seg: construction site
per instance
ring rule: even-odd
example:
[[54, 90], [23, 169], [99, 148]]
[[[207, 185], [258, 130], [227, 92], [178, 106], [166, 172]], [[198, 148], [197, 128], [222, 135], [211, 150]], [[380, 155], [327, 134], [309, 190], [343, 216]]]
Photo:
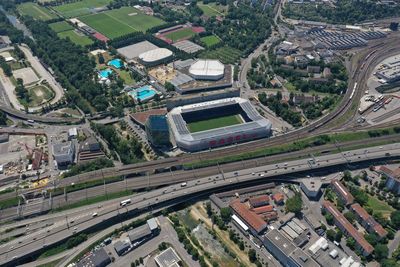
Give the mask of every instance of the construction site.
[[43, 186], [47, 179], [43, 179], [38, 177], [45, 177], [44, 173], [48, 162], [48, 149], [46, 136], [42, 135], [17, 135], [1, 134], [0, 152], [2, 156], [0, 159], [0, 187], [10, 187], [21, 178], [23, 180], [29, 179], [31, 183], [25, 185], [31, 188], [35, 188]]

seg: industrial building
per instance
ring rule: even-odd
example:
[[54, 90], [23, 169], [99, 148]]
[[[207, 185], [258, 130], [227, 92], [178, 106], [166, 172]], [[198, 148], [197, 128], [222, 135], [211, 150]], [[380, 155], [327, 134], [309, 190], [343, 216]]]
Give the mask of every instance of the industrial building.
[[172, 59], [173, 55], [172, 51], [169, 50], [165, 48], [158, 48], [151, 50], [143, 53], [138, 56], [139, 60], [143, 65], [148, 66], [153, 66], [165, 63]]
[[[260, 115], [251, 104], [249, 101], [241, 98], [229, 98], [178, 107], [171, 110], [167, 115], [172, 135], [178, 147], [187, 151], [196, 151], [213, 148], [266, 137], [271, 136], [271, 122]], [[233, 125], [218, 127], [206, 130], [194, 132], [190, 131], [188, 125], [195, 122], [206, 121], [215, 118], [221, 118], [225, 116], [233, 116], [231, 115], [239, 116], [241, 122]]]
[[145, 128], [147, 136], [148, 139], [153, 146], [158, 147], [165, 146], [169, 146], [170, 144], [170, 139], [169, 128], [166, 116], [164, 115], [150, 115], [147, 120], [145, 124]]
[[241, 203], [240, 200], [236, 199], [230, 203], [230, 207], [232, 208], [234, 213], [246, 223], [248, 224], [250, 228], [250, 232], [252, 232], [254, 236], [255, 235], [259, 234], [264, 231], [267, 227], [267, 223], [258, 215], [252, 211], [251, 211], [247, 208], [245, 204]]
[[181, 260], [180, 258], [172, 247], [170, 247], [168, 248], [156, 256], [154, 259], [158, 267], [179, 267], [181, 262]]
[[76, 267], [104, 267], [110, 264], [111, 260], [104, 248], [101, 248], [93, 252], [86, 257], [81, 260], [77, 263]]
[[57, 163], [58, 166], [66, 166], [72, 163], [73, 163], [75, 156], [75, 144], [71, 141], [67, 141], [69, 142], [61, 143], [57, 143], [53, 145], [53, 154], [54, 158]]
[[159, 233], [159, 228], [156, 219], [152, 218], [152, 219], [147, 220], [146, 224], [140, 226], [135, 228], [131, 231], [128, 234], [129, 239], [133, 247], [135, 247], [139, 246], [153, 237]]
[[176, 90], [179, 94], [183, 94], [208, 91], [227, 88], [232, 86], [233, 80], [233, 75], [232, 66], [223, 64], [217, 60], [198, 60], [196, 61], [190, 60], [180, 61], [174, 64], [177, 72], [176, 76], [170, 82], [175, 86]]
[[283, 266], [296, 267], [302, 266], [303, 267], [318, 267], [320, 266], [312, 257], [307, 254], [301, 249], [297, 247], [291, 242], [277, 229], [274, 229], [269, 231], [265, 234], [263, 239], [263, 243], [267, 249]]
[[328, 201], [324, 201], [322, 207], [323, 210], [333, 216], [335, 224], [345, 235], [350, 236], [354, 239], [356, 243], [356, 247], [360, 250], [363, 255], [366, 256], [370, 255], [374, 250], [373, 246], [367, 242], [367, 241], [363, 236], [362, 234], [357, 231], [354, 227], [344, 216], [335, 206], [334, 204]]

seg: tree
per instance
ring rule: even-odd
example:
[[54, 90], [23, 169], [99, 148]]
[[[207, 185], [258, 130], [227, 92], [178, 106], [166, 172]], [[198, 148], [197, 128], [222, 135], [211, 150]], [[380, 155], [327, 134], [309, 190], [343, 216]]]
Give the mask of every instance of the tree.
[[7, 117], [5, 113], [4, 112], [0, 110], [0, 125], [5, 126], [3, 125], [7, 125]]
[[336, 232], [332, 229], [328, 229], [326, 232], [327, 237], [330, 241], [334, 241], [335, 239]]
[[230, 208], [228, 207], [223, 207], [225, 208], [221, 208], [220, 212], [222, 220], [226, 223], [228, 223], [230, 221], [231, 215], [232, 213]]
[[285, 208], [287, 212], [292, 212], [296, 214], [298, 214], [301, 212], [302, 208], [302, 200], [301, 195], [300, 193], [296, 193], [294, 196], [288, 199], [287, 199]]
[[340, 242], [342, 238], [343, 234], [341, 230], [339, 229], [338, 229], [335, 236], [335, 241]]
[[398, 210], [392, 212], [390, 217], [391, 223], [391, 224], [396, 230], [400, 230], [400, 211]]
[[349, 237], [348, 239], [347, 237], [346, 244], [350, 249], [354, 250], [355, 248], [356, 243], [353, 237]]
[[254, 263], [257, 259], [256, 252], [254, 249], [249, 249], [248, 254], [248, 255], [250, 262]]
[[99, 64], [104, 64], [105, 62], [104, 56], [100, 53], [99, 52], [98, 57]]
[[395, 22], [391, 22], [389, 27], [390, 29], [390, 30], [394, 31], [398, 31], [399, 23]]
[[381, 263], [381, 267], [398, 267], [398, 265], [396, 261], [397, 260], [390, 258], [392, 259], [384, 259]]
[[328, 213], [325, 215], [326, 220], [329, 225], [333, 225], [334, 223], [334, 216], [333, 218], [332, 214]]
[[167, 91], [170, 92], [175, 91], [175, 86], [169, 82], [167, 82], [169, 81], [165, 82], [164, 86]]
[[354, 223], [355, 219], [356, 219], [354, 213], [349, 211], [345, 213], [344, 212], [344, 216], [350, 223]]
[[369, 243], [373, 246], [374, 246], [378, 243], [378, 239], [379, 240], [377, 235], [374, 233], [369, 233], [371, 234], [367, 234], [366, 233], [365, 238], [368, 242]]
[[383, 244], [377, 244], [374, 251], [375, 257], [378, 261], [382, 260], [388, 257], [389, 251], [387, 245]]

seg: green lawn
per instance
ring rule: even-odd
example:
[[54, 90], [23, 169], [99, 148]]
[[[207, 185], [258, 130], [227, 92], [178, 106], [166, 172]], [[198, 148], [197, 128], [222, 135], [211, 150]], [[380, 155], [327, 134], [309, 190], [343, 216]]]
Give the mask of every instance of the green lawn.
[[214, 35], [209, 35], [211, 36], [207, 36], [200, 38], [200, 40], [207, 48], [220, 43], [221, 41], [218, 37]]
[[52, 8], [63, 16], [67, 18], [75, 17], [80, 16], [91, 13], [90, 9], [97, 8], [105, 6], [106, 6], [113, 0], [81, 0], [83, 1], [78, 1], [71, 3], [61, 5], [52, 7]]
[[73, 30], [74, 28], [74, 27], [65, 21], [60, 21], [55, 23], [49, 24], [49, 26], [53, 31], [57, 33], [66, 31]]
[[226, 12], [228, 6], [218, 5], [215, 3], [202, 4], [204, 3], [202, 2], [198, 2], [197, 4], [200, 9], [205, 13], [203, 14], [210, 17], [217, 16], [224, 16]]
[[35, 3], [28, 2], [22, 4], [17, 7], [19, 13], [24, 16], [30, 16], [34, 18], [35, 19], [45, 21], [57, 18], [57, 15], [50, 12], [47, 8], [43, 7], [40, 6]]
[[78, 45], [84, 46], [88, 45], [93, 44], [93, 40], [92, 40], [88, 37], [82, 34], [82, 35], [79, 34], [74, 31], [76, 30], [68, 30], [70, 31], [66, 31], [58, 33], [58, 36], [61, 38], [65, 38], [69, 37], [70, 40], [74, 43]]
[[79, 19], [99, 32], [111, 39], [135, 32], [140, 31], [144, 32], [151, 28], [164, 24], [164, 21], [156, 17], [149, 16], [138, 10], [132, 7], [121, 7], [123, 8], [107, 11], [102, 13], [84, 16]]
[[212, 129], [229, 126], [239, 124], [243, 123], [242, 122], [240, 115], [231, 115], [229, 116], [219, 117], [207, 120], [204, 120], [190, 123], [187, 125], [190, 132], [193, 133]]
[[165, 37], [172, 40], [174, 42], [178, 41], [179, 40], [189, 38], [197, 34], [190, 28], [183, 28], [183, 29], [173, 32], [166, 34]]
[[374, 213], [379, 212], [383, 213], [382, 214], [385, 218], [389, 217], [391, 212], [395, 210], [390, 206], [390, 205], [385, 202], [380, 200], [375, 197], [371, 196], [370, 195], [367, 203], [367, 207], [368, 206], [372, 209]]
[[31, 101], [28, 104], [29, 107], [34, 107], [38, 106], [43, 103], [53, 98], [54, 96], [54, 92], [50, 89], [45, 86], [39, 85], [40, 86], [35, 86], [33, 87], [28, 89]]
[[200, 58], [211, 59], [217, 59], [221, 61], [222, 63], [227, 64], [233, 64], [239, 60], [242, 53], [240, 50], [226, 46], [211, 50], [207, 50], [203, 52], [199, 55]]
[[124, 70], [117, 70], [117, 72], [121, 78], [123, 81], [124, 79], [124, 84], [127, 85], [134, 85], [135, 83], [135, 82], [128, 71]]

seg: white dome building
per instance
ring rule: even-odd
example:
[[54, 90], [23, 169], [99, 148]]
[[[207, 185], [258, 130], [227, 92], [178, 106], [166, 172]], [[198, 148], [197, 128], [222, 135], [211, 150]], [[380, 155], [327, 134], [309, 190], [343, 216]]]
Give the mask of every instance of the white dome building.
[[139, 55], [139, 60], [145, 65], [155, 65], [173, 56], [173, 52], [165, 48], [158, 48], [143, 53]]
[[195, 79], [200, 80], [218, 80], [224, 77], [225, 66], [218, 60], [198, 60], [190, 66], [189, 70], [189, 74]]

